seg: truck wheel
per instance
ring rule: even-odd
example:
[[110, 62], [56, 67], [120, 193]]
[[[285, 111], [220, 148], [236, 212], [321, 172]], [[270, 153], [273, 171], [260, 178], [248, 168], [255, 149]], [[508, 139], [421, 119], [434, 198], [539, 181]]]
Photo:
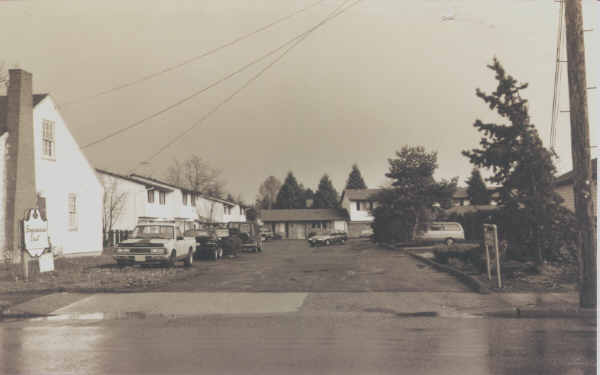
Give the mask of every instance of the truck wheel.
[[184, 265], [187, 267], [188, 267], [192, 266], [193, 262], [194, 255], [192, 249], [190, 249], [186, 258], [184, 261]]
[[176, 252], [174, 249], [171, 253], [171, 254], [167, 263], [167, 266], [170, 268], [175, 267], [176, 263]]

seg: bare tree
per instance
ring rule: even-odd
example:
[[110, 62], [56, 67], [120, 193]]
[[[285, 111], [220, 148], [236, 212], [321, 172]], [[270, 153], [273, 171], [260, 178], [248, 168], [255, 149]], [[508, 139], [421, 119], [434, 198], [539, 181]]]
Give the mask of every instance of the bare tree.
[[127, 193], [118, 191], [117, 181], [115, 179], [106, 177], [102, 179], [103, 187], [104, 185], [103, 206], [103, 231], [105, 234], [112, 231], [114, 225], [122, 214], [127, 198]]
[[165, 178], [171, 184], [195, 191], [210, 196], [221, 198], [224, 194], [224, 188], [225, 184], [220, 177], [221, 171], [210, 166], [210, 164], [197, 155], [192, 155], [190, 158], [182, 162], [176, 159], [173, 163], [167, 170]]
[[275, 202], [279, 191], [282, 185], [282, 184], [277, 178], [273, 176], [269, 176], [259, 187], [259, 193], [257, 197], [257, 207], [265, 209], [271, 209]]
[[0, 62], [0, 94], [4, 93], [8, 86], [9, 82], [9, 78], [7, 70], [4, 62]]

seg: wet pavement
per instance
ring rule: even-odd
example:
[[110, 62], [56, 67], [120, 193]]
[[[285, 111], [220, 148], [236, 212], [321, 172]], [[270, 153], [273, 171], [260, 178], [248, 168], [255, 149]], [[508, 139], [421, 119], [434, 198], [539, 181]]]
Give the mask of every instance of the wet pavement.
[[[483, 295], [469, 292], [453, 279], [420, 264], [410, 257], [399, 257], [394, 253], [344, 245], [310, 257], [299, 256], [283, 271], [273, 266], [303, 250], [300, 243], [281, 243], [279, 248], [275, 242], [268, 246], [263, 257], [272, 256], [271, 260], [258, 258], [245, 274], [235, 268], [230, 279], [215, 277], [215, 290], [207, 290], [202, 276], [196, 285], [187, 280], [179, 289], [157, 293], [97, 294], [90, 295], [64, 294], [44, 297], [16, 307], [13, 311], [40, 314], [30, 319], [5, 319], [0, 325], [0, 374], [49, 374], [53, 373], [100, 374], [411, 374], [596, 374], [596, 321], [594, 313], [584, 313], [542, 314], [551, 310], [534, 310], [540, 306], [557, 308], [573, 302], [571, 295]], [[319, 261], [337, 269], [332, 275], [310, 275], [302, 282], [307, 290], [285, 287], [289, 280], [319, 266]], [[275, 292], [258, 291], [271, 284]], [[278, 286], [277, 279], [285, 274], [288, 278]], [[50, 301], [63, 300], [60, 309]], [[226, 264], [213, 263], [210, 267], [218, 269]], [[394, 269], [402, 274], [385, 277]], [[248, 290], [254, 279], [257, 291]], [[356, 272], [356, 277], [348, 278], [348, 271]], [[343, 276], [353, 288], [345, 287]]]

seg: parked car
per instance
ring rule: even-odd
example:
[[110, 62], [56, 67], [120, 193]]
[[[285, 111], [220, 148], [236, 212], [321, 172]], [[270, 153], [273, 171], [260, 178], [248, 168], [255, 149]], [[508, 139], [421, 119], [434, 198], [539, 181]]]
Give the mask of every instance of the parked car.
[[362, 230], [361, 231], [359, 237], [362, 238], [371, 238], [374, 234], [374, 232], [372, 228], [366, 228]]
[[258, 224], [253, 222], [229, 222], [227, 225], [231, 236], [237, 236], [241, 239], [242, 243], [242, 248], [247, 251], [254, 252], [262, 252], [262, 236]]
[[456, 222], [430, 222], [426, 223], [421, 223], [416, 226], [413, 232], [413, 240], [422, 243], [431, 243], [442, 242], [448, 245], [451, 245], [458, 241], [464, 241], [465, 237], [464, 230], [461, 224]]
[[332, 233], [337, 243], [343, 244], [344, 243], [348, 240], [348, 234], [344, 231], [339, 230], [332, 232]]
[[171, 267], [175, 266], [176, 261], [182, 260], [186, 266], [191, 266], [193, 262], [194, 252], [196, 242], [193, 237], [185, 237], [181, 232], [177, 224], [173, 221], [158, 221], [154, 223], [148, 223], [136, 226], [132, 234], [127, 240], [123, 241], [119, 244], [113, 257], [119, 265], [146, 264], [157, 263], [167, 265]]
[[308, 241], [311, 247], [320, 246], [326, 246], [337, 243], [342, 244], [346, 241], [348, 237], [346, 233], [342, 231], [333, 231], [314, 235], [309, 237]]
[[215, 261], [223, 257], [223, 242], [225, 238], [229, 237], [229, 231], [221, 226], [220, 224], [212, 223], [200, 223], [197, 229], [191, 229], [185, 232], [183, 236], [195, 238], [195, 250], [194, 254], [196, 258], [207, 258]]
[[263, 241], [266, 241], [274, 239], [274, 235], [271, 229], [272, 228], [262, 226], [260, 229], [260, 231], [262, 238]]

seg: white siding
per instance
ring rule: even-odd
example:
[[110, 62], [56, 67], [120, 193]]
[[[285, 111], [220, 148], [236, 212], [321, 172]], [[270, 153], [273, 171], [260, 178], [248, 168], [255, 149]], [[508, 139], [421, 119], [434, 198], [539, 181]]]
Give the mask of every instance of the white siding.
[[113, 230], [131, 230], [136, 226], [138, 216], [145, 216], [146, 194], [146, 190], [144, 185], [122, 178], [100, 172], [98, 172], [99, 179], [102, 183], [107, 196], [113, 195], [113, 199], [117, 199], [118, 197], [122, 197], [123, 201], [112, 227]]
[[[33, 111], [34, 127], [35, 165], [36, 189], [39, 195], [45, 198], [48, 221], [49, 234], [52, 244], [59, 253], [69, 254], [84, 253], [100, 253], [102, 249], [102, 203], [103, 189], [93, 169], [80, 149], [57, 110], [52, 98], [48, 96], [35, 106]], [[45, 119], [54, 122], [55, 142], [55, 156], [52, 160], [45, 158], [42, 154], [42, 124]], [[68, 199], [70, 194], [74, 194], [77, 198], [77, 230], [69, 229]]]
[[224, 221], [227, 222], [245, 222], [246, 220], [245, 212], [241, 206], [236, 204], [235, 206], [231, 207], [229, 211], [231, 213], [224, 215]]
[[[342, 203], [342, 207], [348, 211], [351, 222], [370, 222], [374, 220], [374, 219], [369, 208], [369, 201], [358, 201], [360, 209], [361, 210], [357, 209], [357, 201], [350, 200], [345, 195]], [[373, 208], [376, 208], [378, 204], [377, 202], [373, 202]]]
[[223, 203], [214, 200], [210, 200], [206, 198], [201, 196], [196, 196], [196, 209], [199, 217], [213, 222], [225, 223], [224, 207]]

